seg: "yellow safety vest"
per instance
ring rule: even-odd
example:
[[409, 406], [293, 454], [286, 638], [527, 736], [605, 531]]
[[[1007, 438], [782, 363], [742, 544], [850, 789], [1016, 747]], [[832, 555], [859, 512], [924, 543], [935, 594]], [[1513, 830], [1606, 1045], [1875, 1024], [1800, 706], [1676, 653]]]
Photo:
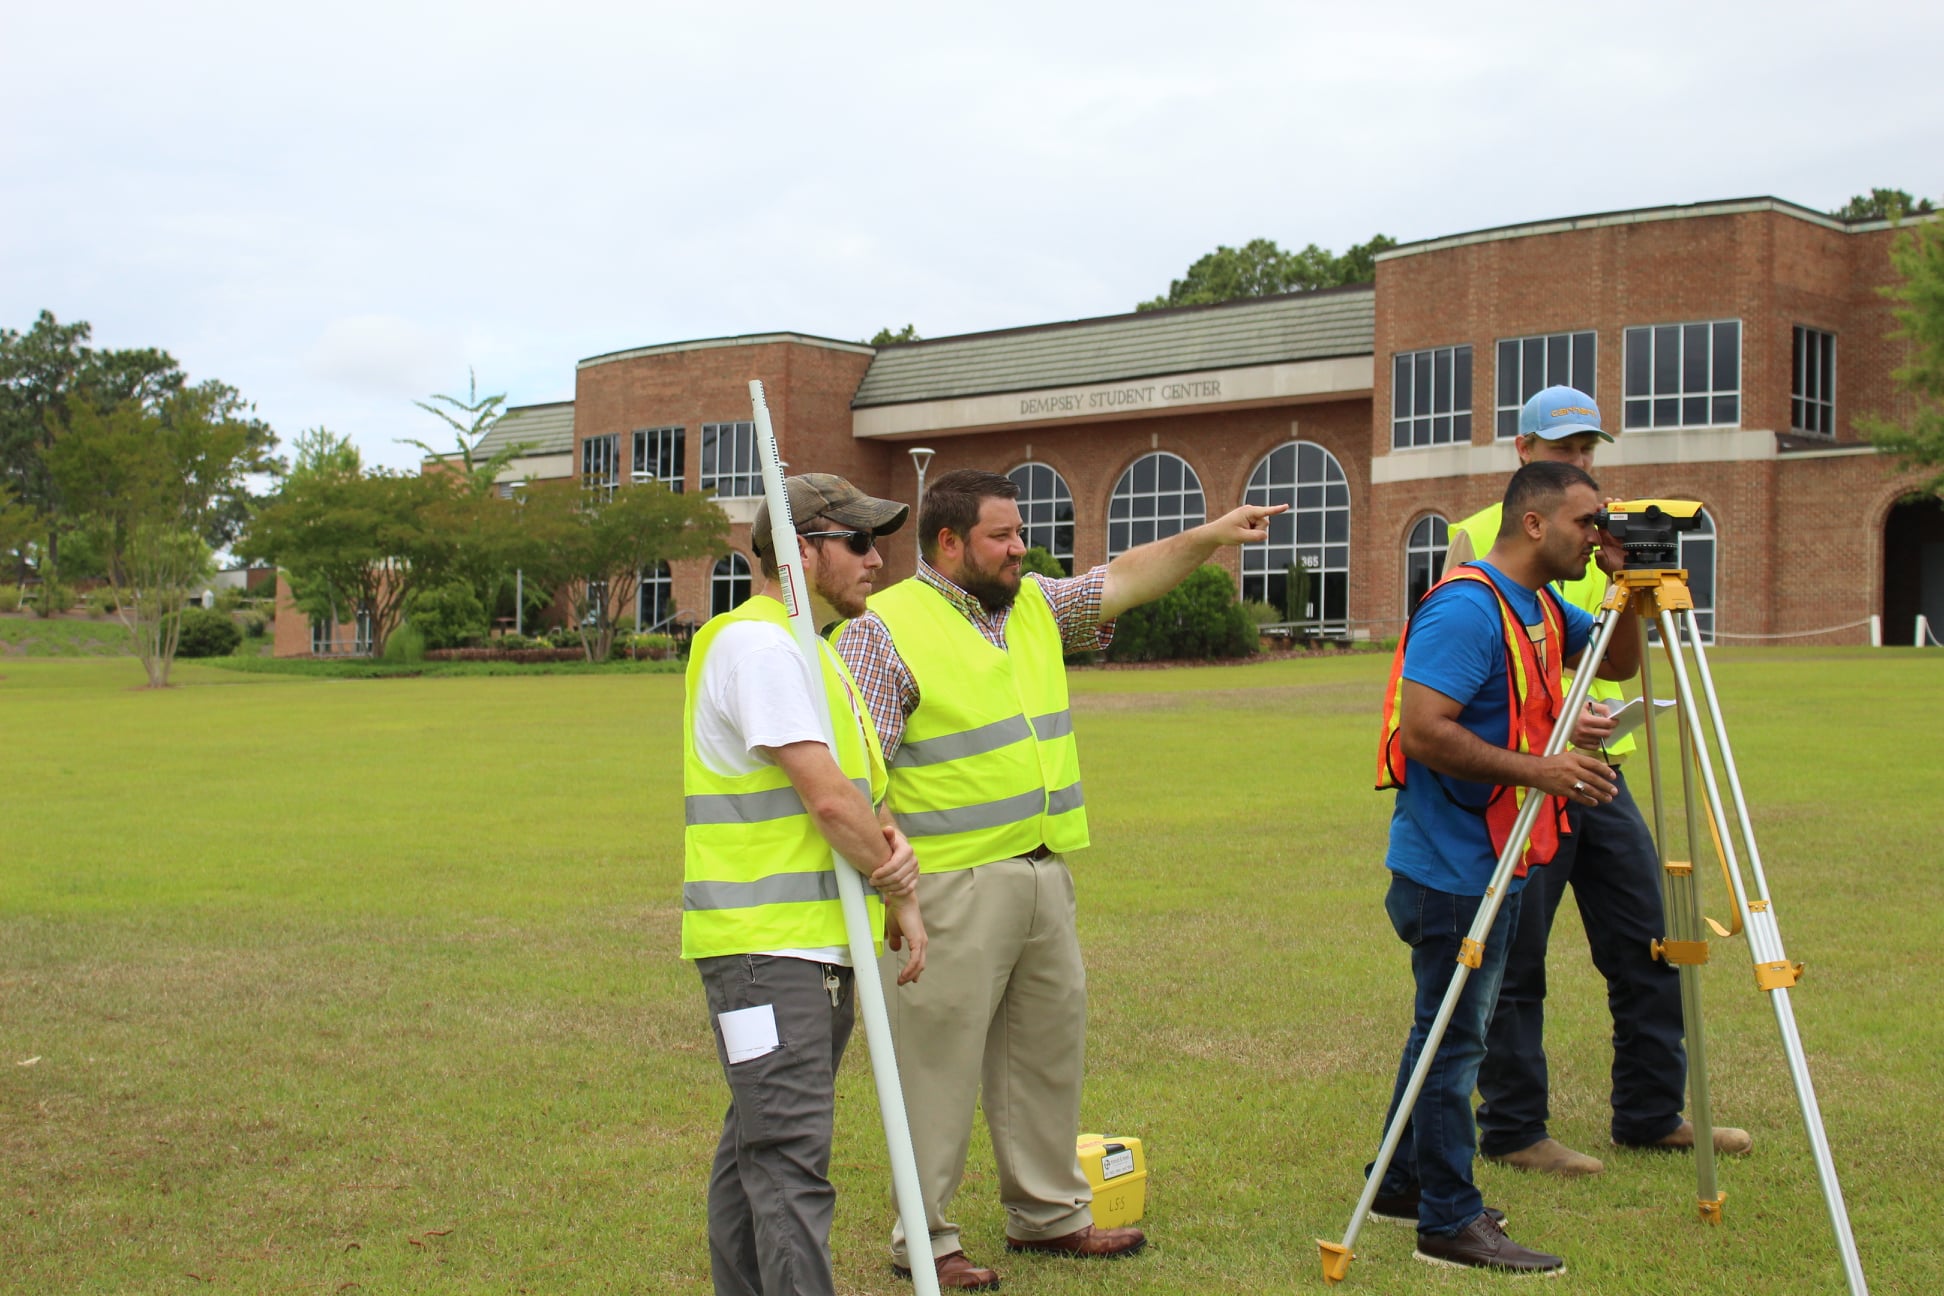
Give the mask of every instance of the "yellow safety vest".
[[[770, 764], [743, 775], [724, 775], [708, 769], [697, 756], [693, 716], [703, 667], [717, 633], [736, 621], [763, 621], [789, 631], [784, 607], [773, 598], [757, 597], [709, 621], [695, 636], [686, 675], [684, 718], [685, 861], [681, 956], [690, 959], [782, 949], [812, 949], [848, 943], [830, 846], [813, 822], [782, 768]], [[829, 646], [820, 642], [821, 676], [834, 730], [837, 765], [875, 806], [884, 799], [889, 781], [877, 735], [848, 669]], [[884, 920], [882, 901], [866, 887], [873, 940], [882, 939]]]
[[[1445, 563], [1446, 571], [1454, 570], [1459, 562], [1483, 557], [1494, 546], [1502, 521], [1502, 503], [1496, 503], [1454, 525], [1451, 530], [1464, 534], [1474, 552], [1455, 558], [1448, 553]], [[1590, 558], [1582, 576], [1574, 580], [1553, 585], [1564, 601], [1596, 616], [1608, 593], [1609, 577]], [[1591, 685], [1588, 696], [1591, 701], [1618, 701], [1625, 697], [1619, 682], [1596, 678]], [[1605, 746], [1604, 751], [1616, 763], [1636, 749], [1636, 738], [1629, 733]], [[1570, 688], [1572, 671], [1565, 674], [1566, 687]], [[1628, 633], [1629, 627], [1621, 627], [1618, 633]]]
[[1042, 844], [1058, 853], [1083, 849], [1089, 841], [1060, 632], [1050, 605], [1036, 580], [1024, 579], [1006, 625], [1007, 649], [995, 647], [939, 590], [913, 577], [871, 597], [869, 604], [888, 630], [921, 695], [891, 766], [890, 806], [926, 874], [962, 869], [1033, 852]]

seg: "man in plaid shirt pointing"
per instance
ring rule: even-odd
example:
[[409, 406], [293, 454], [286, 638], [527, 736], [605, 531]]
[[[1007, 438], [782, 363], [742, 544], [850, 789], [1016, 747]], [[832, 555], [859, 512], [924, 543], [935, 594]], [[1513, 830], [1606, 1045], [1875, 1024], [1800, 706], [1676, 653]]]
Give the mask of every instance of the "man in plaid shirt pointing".
[[[958, 470], [941, 475], [921, 501], [918, 574], [870, 598], [868, 613], [845, 626], [837, 647], [866, 697], [890, 770], [889, 805], [918, 856], [920, 901], [932, 941], [924, 981], [886, 990], [930, 1231], [929, 1248], [942, 1288], [994, 1289], [999, 1276], [965, 1257], [957, 1225], [944, 1218], [964, 1171], [975, 1105], [983, 1101], [1007, 1215], [1007, 1250], [1098, 1257], [1126, 1256], [1145, 1245], [1140, 1229], [1094, 1227], [1090, 1190], [1076, 1156], [1085, 1033], [1085, 974], [1077, 940], [1073, 882], [1061, 856], [1088, 845], [1086, 812], [1067, 696], [1064, 654], [1106, 647], [1117, 614], [1165, 594], [1223, 546], [1267, 540], [1267, 520], [1286, 506], [1243, 506], [1213, 521], [1141, 547], [1074, 578], [1022, 580], [1023, 526], [1014, 482], [988, 471]], [[910, 1274], [908, 1241], [893, 1227], [893, 1268]]]

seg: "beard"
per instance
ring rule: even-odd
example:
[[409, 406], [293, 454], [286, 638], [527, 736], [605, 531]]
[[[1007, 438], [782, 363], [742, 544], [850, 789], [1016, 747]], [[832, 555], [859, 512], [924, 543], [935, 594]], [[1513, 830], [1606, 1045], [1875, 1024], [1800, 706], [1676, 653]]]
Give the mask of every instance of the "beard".
[[868, 588], [860, 590], [856, 582], [849, 583], [840, 588], [830, 588], [821, 579], [812, 581], [813, 592], [844, 619], [854, 619], [862, 615], [867, 609]]
[[979, 566], [968, 551], [957, 583], [969, 594], [976, 598], [988, 613], [996, 613], [1011, 606], [1017, 596], [1021, 579], [1019, 560], [1002, 560], [996, 568], [987, 568]]

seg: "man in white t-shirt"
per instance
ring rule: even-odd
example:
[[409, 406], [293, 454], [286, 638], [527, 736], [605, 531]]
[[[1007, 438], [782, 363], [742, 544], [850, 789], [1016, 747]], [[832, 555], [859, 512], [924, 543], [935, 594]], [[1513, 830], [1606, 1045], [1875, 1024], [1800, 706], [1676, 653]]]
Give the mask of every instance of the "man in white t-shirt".
[[[824, 642], [813, 674], [789, 628], [775, 561], [766, 552], [770, 523], [766, 504], [753, 527], [765, 585], [741, 607], [711, 620], [696, 636], [688, 669], [684, 743], [685, 853], [682, 955], [695, 960], [705, 989], [731, 1098], [711, 1172], [707, 1226], [715, 1291], [721, 1296], [835, 1293], [828, 1239], [836, 1195], [828, 1177], [834, 1109], [834, 1081], [853, 1022], [853, 970], [835, 883], [833, 850], [864, 872], [878, 895], [868, 905], [888, 947], [906, 952], [898, 983], [915, 981], [925, 966], [926, 937], [915, 894], [918, 869], [911, 847], [881, 804], [888, 782], [874, 727], [846, 667]], [[818, 625], [861, 614], [882, 563], [875, 540], [904, 524], [908, 506], [869, 497], [835, 475], [811, 474], [787, 479], [807, 590]], [[827, 740], [808, 689], [823, 688], [835, 736]]]

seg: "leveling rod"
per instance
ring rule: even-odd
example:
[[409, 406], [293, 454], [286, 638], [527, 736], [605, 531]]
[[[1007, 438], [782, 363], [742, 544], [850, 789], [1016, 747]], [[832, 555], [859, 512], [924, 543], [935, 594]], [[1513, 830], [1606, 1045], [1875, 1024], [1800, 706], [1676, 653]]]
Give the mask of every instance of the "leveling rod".
[[[890, 1160], [894, 1195], [911, 1261], [912, 1279], [918, 1296], [938, 1296], [937, 1272], [931, 1261], [930, 1237], [865, 898], [863, 874], [834, 849], [832, 857], [854, 972], [855, 993], [863, 1020]], [[810, 590], [801, 565], [797, 532], [788, 499], [781, 462], [762, 381], [749, 381], [770, 525], [769, 546], [775, 558], [782, 600], [806, 670], [805, 689], [834, 753], [833, 723], [821, 677], [822, 655], [835, 652], [816, 633]], [[862, 725], [869, 722], [854, 710], [850, 722]]]

